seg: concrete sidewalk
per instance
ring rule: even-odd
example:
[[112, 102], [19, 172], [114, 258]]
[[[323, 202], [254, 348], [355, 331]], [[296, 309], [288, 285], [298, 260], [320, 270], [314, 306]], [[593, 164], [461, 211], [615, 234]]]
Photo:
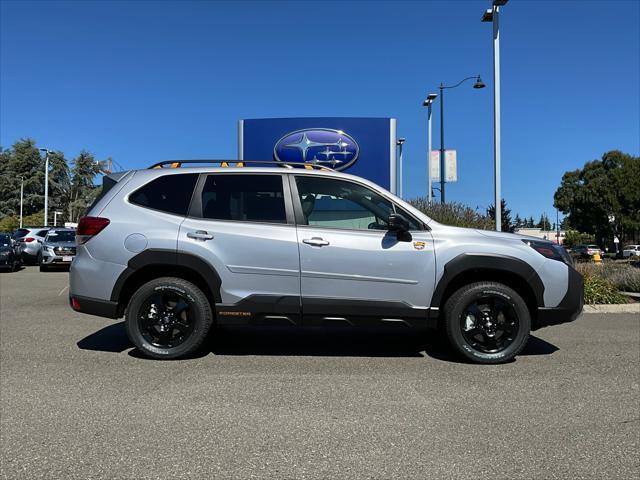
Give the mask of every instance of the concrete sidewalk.
[[592, 305], [585, 305], [583, 311], [584, 314], [618, 313], [633, 313], [638, 314], [640, 319], [640, 303], [631, 303], [629, 304], [614, 304]]

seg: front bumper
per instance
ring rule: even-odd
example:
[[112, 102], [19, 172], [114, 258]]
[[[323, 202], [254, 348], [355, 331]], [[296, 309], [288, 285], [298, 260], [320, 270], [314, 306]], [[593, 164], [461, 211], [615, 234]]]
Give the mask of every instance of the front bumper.
[[563, 299], [557, 307], [539, 307], [537, 314], [532, 326], [534, 330], [547, 326], [570, 322], [575, 320], [579, 316], [582, 311], [584, 303], [584, 288], [582, 275], [576, 271], [573, 267], [569, 267], [568, 280], [568, 289]]
[[70, 255], [52, 255], [49, 253], [43, 253], [41, 259], [42, 265], [54, 265], [69, 266], [73, 260], [76, 254]]

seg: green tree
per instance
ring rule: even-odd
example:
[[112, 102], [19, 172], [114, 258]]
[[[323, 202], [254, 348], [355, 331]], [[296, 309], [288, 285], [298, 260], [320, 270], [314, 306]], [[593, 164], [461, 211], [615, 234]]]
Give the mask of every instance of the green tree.
[[420, 197], [409, 201], [412, 205], [437, 222], [447, 225], [470, 228], [490, 230], [494, 228], [493, 222], [487, 217], [481, 214], [469, 207], [463, 204], [455, 202], [447, 203], [443, 204], [439, 203], [433, 203], [429, 205], [425, 197]]
[[[506, 201], [503, 199], [501, 199], [501, 228], [503, 232], [514, 232], [514, 226], [511, 220], [511, 210], [507, 208]], [[492, 204], [487, 210], [487, 215], [495, 225], [495, 206]]]
[[601, 160], [596, 160], [586, 163], [584, 168], [564, 173], [561, 183], [554, 196], [554, 205], [567, 216], [572, 227], [583, 232], [594, 234], [598, 240], [609, 239], [616, 235], [624, 242], [626, 238], [631, 236], [640, 229], [640, 158], [617, 151], [611, 151], [604, 154]]
[[96, 197], [99, 190], [94, 184], [95, 176], [105, 171], [106, 166], [105, 162], [96, 161], [94, 155], [83, 149], [80, 154], [73, 161], [73, 165], [71, 169], [71, 180], [69, 188], [69, 197], [67, 210], [68, 214], [67, 220], [73, 222], [77, 222], [84, 213], [86, 209], [93, 201]]
[[14, 144], [11, 149], [2, 151], [0, 166], [0, 217], [11, 215], [19, 215], [20, 195], [20, 188], [21, 178], [24, 178], [24, 199], [23, 212], [25, 216], [42, 209], [44, 205], [44, 161], [41, 157], [38, 149], [35, 145], [35, 141], [31, 139], [21, 139]]
[[546, 213], [543, 213], [540, 218], [539, 222], [534, 227], [539, 228], [545, 230], [550, 230], [551, 228], [551, 224], [549, 218]]
[[514, 225], [514, 229], [517, 229], [522, 228], [524, 223], [519, 214], [516, 214], [513, 224]]

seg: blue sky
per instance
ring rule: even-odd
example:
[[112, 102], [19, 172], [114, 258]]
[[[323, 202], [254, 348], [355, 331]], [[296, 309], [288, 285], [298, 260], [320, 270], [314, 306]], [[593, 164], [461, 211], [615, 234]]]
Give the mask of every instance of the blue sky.
[[[489, 88], [474, 90], [471, 82], [446, 93], [446, 147], [458, 149], [459, 183], [448, 185], [447, 198], [483, 209], [492, 202], [492, 57], [490, 24], [480, 23], [480, 15], [491, 1], [359, 2], [95, 2], [16, 2], [0, 1], [0, 144], [6, 148], [20, 137], [34, 137], [40, 145], [65, 152], [69, 159], [85, 147], [101, 158], [111, 156], [126, 168], [143, 167], [164, 158], [236, 157], [237, 120], [243, 118], [301, 116], [388, 116], [398, 118], [398, 135], [405, 137], [405, 197], [426, 193], [426, 112], [420, 102], [442, 82], [450, 84], [479, 72]], [[553, 215], [552, 197], [563, 173], [616, 148], [638, 156], [640, 148], [640, 1], [539, 1], [513, 0], [502, 9], [503, 195], [514, 212], [537, 218], [543, 211]], [[434, 148], [439, 146], [438, 104], [434, 112]]]

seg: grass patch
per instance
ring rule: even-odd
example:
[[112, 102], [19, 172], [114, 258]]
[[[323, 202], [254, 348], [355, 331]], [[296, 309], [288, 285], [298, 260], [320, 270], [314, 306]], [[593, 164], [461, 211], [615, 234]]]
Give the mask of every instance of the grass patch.
[[586, 277], [598, 277], [604, 280], [613, 286], [616, 290], [628, 292], [640, 293], [640, 268], [632, 266], [630, 263], [622, 262], [606, 262], [599, 265], [592, 263], [580, 263], [576, 264], [576, 269]]

